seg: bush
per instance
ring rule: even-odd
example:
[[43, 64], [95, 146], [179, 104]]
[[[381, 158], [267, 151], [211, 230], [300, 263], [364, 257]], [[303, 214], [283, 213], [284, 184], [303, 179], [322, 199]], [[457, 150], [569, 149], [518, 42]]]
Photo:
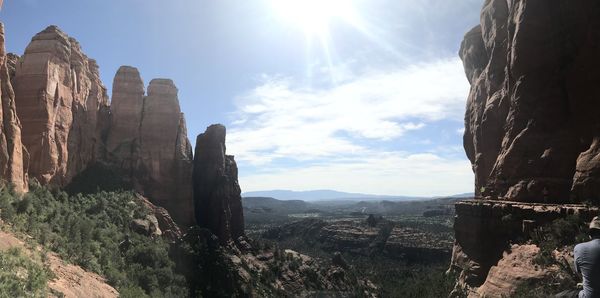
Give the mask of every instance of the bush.
[[[146, 295], [157, 297], [188, 297], [187, 285], [184, 277], [175, 271], [175, 263], [168, 257], [169, 244], [161, 239], [154, 239], [134, 233], [130, 229], [130, 223], [135, 217], [149, 212], [143, 206], [135, 202], [135, 196], [130, 192], [100, 192], [92, 194], [69, 196], [66, 192], [57, 191], [53, 192], [32, 182], [29, 191], [21, 200], [10, 188], [0, 189], [0, 206], [2, 219], [12, 223], [13, 230], [30, 235], [40, 243], [59, 254], [63, 259], [106, 277], [109, 284], [128, 295], [139, 297], [140, 288]], [[130, 235], [131, 246], [125, 251], [119, 251], [119, 244], [126, 236]]]
[[532, 231], [531, 238], [533, 243], [537, 245], [541, 250], [534, 260], [534, 263], [542, 266], [551, 265], [556, 263], [552, 255], [553, 250], [566, 246], [569, 246], [586, 241], [588, 238], [587, 234], [588, 230], [587, 225], [577, 216], [571, 216], [555, 220], [548, 225], [540, 227]]
[[19, 249], [12, 248], [7, 251], [0, 252], [0, 285], [0, 295], [3, 297], [44, 297], [48, 295], [47, 282], [50, 275], [47, 270], [37, 263], [33, 261], [28, 257], [24, 256]]

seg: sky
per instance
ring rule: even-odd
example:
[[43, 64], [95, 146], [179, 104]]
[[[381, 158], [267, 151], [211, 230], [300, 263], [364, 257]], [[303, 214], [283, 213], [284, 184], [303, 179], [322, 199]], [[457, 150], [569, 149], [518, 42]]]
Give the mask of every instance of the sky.
[[340, 191], [392, 195], [435, 196], [471, 192], [473, 188], [473, 173], [462, 147], [464, 109], [469, 86], [457, 53], [464, 33], [478, 23], [482, 0], [170, 0], [115, 0], [5, 0], [0, 19], [5, 24], [7, 51], [22, 54], [32, 36], [52, 23], [80, 42], [85, 53], [99, 62], [102, 80], [110, 92], [114, 75], [121, 64], [139, 68], [146, 85], [152, 78], [172, 78], [178, 87], [181, 107], [186, 116], [189, 137], [191, 141], [210, 124], [221, 123], [227, 126], [227, 151], [237, 158], [242, 191], [281, 189], [297, 190], [332, 189]]

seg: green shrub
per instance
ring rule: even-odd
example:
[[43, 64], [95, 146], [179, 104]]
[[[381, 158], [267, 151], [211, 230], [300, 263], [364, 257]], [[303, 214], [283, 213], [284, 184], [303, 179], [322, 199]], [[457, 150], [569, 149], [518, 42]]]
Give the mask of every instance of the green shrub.
[[566, 246], [569, 246], [586, 241], [588, 240], [587, 231], [587, 225], [577, 216], [572, 215], [565, 218], [558, 219], [547, 225], [538, 228], [531, 232], [531, 236], [532, 242], [540, 248], [539, 254], [535, 258], [533, 263], [544, 266], [551, 265], [556, 263], [552, 255], [553, 250]]
[[[106, 277], [108, 282], [119, 290], [139, 297], [139, 289], [143, 290], [145, 294], [157, 297], [188, 297], [187, 284], [184, 277], [176, 272], [174, 262], [168, 257], [169, 244], [161, 239], [154, 239], [134, 233], [130, 229], [130, 222], [137, 217], [149, 213], [142, 205], [134, 202], [135, 196], [130, 192], [100, 192], [86, 195], [80, 194], [72, 196], [60, 191], [52, 191], [31, 182], [30, 192], [24, 195], [22, 199], [9, 188], [0, 189], [0, 206], [2, 219], [12, 223], [12, 227], [15, 231], [31, 235], [36, 241], [59, 254], [63, 259]], [[119, 251], [119, 244], [126, 236], [130, 235], [131, 246], [125, 251]]]
[[7, 251], [0, 252], [0, 285], [0, 297], [44, 297], [48, 295], [47, 282], [50, 275], [47, 270], [37, 263], [22, 254], [20, 249], [12, 248]]

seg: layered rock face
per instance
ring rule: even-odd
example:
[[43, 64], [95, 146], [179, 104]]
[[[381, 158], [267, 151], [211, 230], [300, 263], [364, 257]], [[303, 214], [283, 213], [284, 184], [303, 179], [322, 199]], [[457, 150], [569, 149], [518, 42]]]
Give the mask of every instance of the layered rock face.
[[600, 57], [597, 53], [600, 49], [600, 4], [591, 0], [565, 3], [559, 0], [486, 0], [481, 15], [481, 24], [465, 35], [460, 52], [471, 87], [467, 105], [464, 147], [475, 171], [477, 195], [516, 201], [539, 202], [571, 202], [589, 200], [600, 201], [600, 119], [595, 115], [600, 106], [600, 92], [598, 88]]
[[238, 181], [238, 175], [237, 166], [233, 156], [226, 155], [226, 148], [225, 144], [226, 128], [221, 125], [211, 125], [205, 132], [197, 137], [194, 161], [193, 177], [195, 210], [196, 219], [199, 226], [206, 228], [218, 236], [222, 244], [235, 240], [244, 235], [244, 223], [241, 199], [241, 191]]
[[166, 208], [180, 225], [188, 226], [194, 224], [194, 211], [192, 193], [192, 150], [188, 139], [184, 116], [181, 112], [177, 95], [178, 91], [173, 82], [167, 79], [156, 79], [151, 81], [148, 87], [148, 95], [144, 97], [144, 85], [137, 69], [130, 67], [120, 67], [113, 84], [113, 97], [111, 107], [111, 124], [107, 142], [108, 161], [126, 174], [135, 189], [149, 198], [156, 204]]
[[22, 139], [30, 154], [29, 176], [38, 179], [41, 183], [64, 186], [76, 175], [97, 159], [98, 153], [102, 149], [101, 130], [108, 114], [108, 99], [106, 90], [99, 78], [98, 66], [94, 60], [90, 59], [83, 53], [79, 44], [75, 39], [71, 38], [54, 26], [50, 26], [34, 37], [16, 66], [13, 82], [15, 92], [17, 111], [22, 124]]
[[15, 55], [6, 55], [4, 41], [4, 26], [0, 22], [0, 95], [1, 99], [0, 112], [0, 178], [13, 184], [17, 192], [25, 192], [28, 188], [28, 176], [27, 172], [29, 159], [28, 153], [21, 140], [21, 124], [17, 115], [15, 100], [15, 96], [11, 82], [11, 78], [10, 74], [14, 68]]
[[570, 215], [575, 215], [585, 221], [589, 221], [595, 216], [600, 214], [600, 209], [596, 207], [588, 207], [581, 205], [521, 203], [517, 202], [505, 202], [494, 200], [473, 200], [456, 203], [456, 216], [454, 226], [456, 242], [452, 253], [451, 269], [460, 271], [459, 288], [475, 288], [481, 286], [485, 282], [491, 267], [496, 265], [503, 255], [504, 251], [510, 248], [510, 243], [528, 238], [531, 231], [536, 228], [548, 224], [557, 219], [566, 217]]
[[111, 120], [110, 129], [107, 140], [107, 145], [108, 159], [120, 169], [128, 173], [133, 176], [137, 161], [139, 160], [141, 122], [144, 100], [145, 88], [139, 72], [136, 68], [127, 66], [121, 66], [117, 72], [113, 81], [113, 85], [110, 111], [111, 109]]

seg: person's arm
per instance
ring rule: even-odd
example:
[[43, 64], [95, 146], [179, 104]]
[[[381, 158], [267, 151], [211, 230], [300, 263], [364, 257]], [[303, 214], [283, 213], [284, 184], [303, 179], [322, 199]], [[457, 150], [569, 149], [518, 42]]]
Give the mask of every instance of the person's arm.
[[579, 264], [580, 255], [579, 250], [577, 246], [575, 246], [574, 251], [574, 262], [575, 272], [579, 275], [580, 279], [582, 275], [581, 270]]

